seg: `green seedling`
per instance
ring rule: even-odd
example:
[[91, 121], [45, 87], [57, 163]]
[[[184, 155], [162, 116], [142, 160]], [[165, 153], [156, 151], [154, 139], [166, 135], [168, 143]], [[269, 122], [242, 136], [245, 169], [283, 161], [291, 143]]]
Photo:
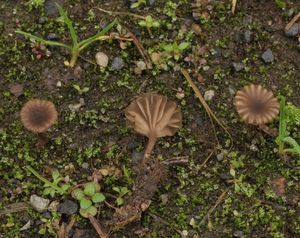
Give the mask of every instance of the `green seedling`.
[[126, 188], [128, 187], [113, 187], [113, 190], [118, 193], [118, 196], [116, 200], [116, 204], [119, 206], [123, 204], [124, 203], [124, 199], [122, 198], [130, 191]]
[[136, 2], [132, 3], [130, 7], [133, 8], [137, 8], [144, 4], [146, 5], [146, 0], [137, 0]]
[[83, 50], [91, 44], [99, 40], [104, 40], [111, 39], [111, 37], [106, 35], [105, 34], [116, 24], [116, 20], [113, 21], [104, 28], [103, 30], [92, 36], [79, 42], [78, 40], [78, 36], [74, 28], [71, 20], [67, 15], [67, 14], [62, 7], [57, 4], [58, 5], [56, 5], [62, 18], [64, 22], [67, 26], [70, 32], [71, 37], [72, 41], [72, 45], [67, 45], [63, 43], [55, 41], [46, 40], [40, 37], [31, 34], [20, 30], [16, 30], [15, 32], [21, 34], [30, 39], [33, 39], [45, 45], [57, 46], [65, 48], [70, 51], [71, 55], [71, 57], [70, 61], [65, 61], [65, 65], [72, 67], [74, 67], [76, 63], [80, 53]]
[[165, 52], [171, 57], [172, 57], [176, 60], [179, 60], [182, 55], [184, 50], [188, 48], [191, 45], [187, 42], [183, 42], [179, 44], [177, 42], [173, 42], [175, 43], [167, 44], [163, 45], [162, 47]]
[[58, 184], [61, 182], [62, 178], [58, 170], [54, 170], [52, 173], [52, 176], [53, 182], [51, 182], [42, 176], [30, 166], [26, 166], [26, 169], [43, 182], [44, 182], [44, 186], [45, 188], [43, 192], [44, 195], [49, 195], [52, 197], [54, 197], [57, 192], [59, 195], [63, 195], [67, 194], [69, 189], [71, 186], [71, 185], [66, 183], [61, 186]]
[[78, 85], [77, 84], [73, 84], [74, 89], [80, 94], [78, 95], [81, 95], [89, 91], [89, 88], [88, 87], [84, 87], [82, 88]]
[[[300, 124], [300, 108], [298, 108], [292, 105], [286, 105], [285, 98], [281, 96], [280, 107], [279, 130], [279, 134], [277, 138], [276, 137], [276, 142], [278, 145], [278, 151], [280, 155], [284, 155], [287, 153], [296, 154], [300, 156], [300, 147], [298, 143], [295, 139], [290, 136], [290, 127], [293, 126], [299, 126]], [[291, 147], [286, 147], [287, 145]]]
[[148, 28], [156, 28], [160, 27], [160, 23], [159, 21], [154, 19], [149, 15], [147, 16], [146, 16], [145, 20], [141, 20], [139, 23], [140, 26]]
[[83, 189], [78, 189], [80, 188], [75, 189], [72, 193], [72, 197], [79, 201], [80, 207], [80, 213], [83, 217], [87, 218], [90, 216], [95, 216], [97, 213], [97, 209], [94, 205], [101, 202], [105, 201], [105, 197], [100, 191], [100, 185], [94, 182], [85, 183]]
[[43, 6], [45, 1], [46, 0], [30, 0], [26, 3], [29, 7], [29, 11], [30, 11], [34, 8], [38, 8]]

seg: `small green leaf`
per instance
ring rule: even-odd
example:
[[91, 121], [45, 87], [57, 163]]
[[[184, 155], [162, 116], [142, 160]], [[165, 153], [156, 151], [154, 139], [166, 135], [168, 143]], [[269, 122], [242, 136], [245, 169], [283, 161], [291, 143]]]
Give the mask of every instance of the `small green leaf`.
[[142, 20], [141, 22], [140, 20], [138, 24], [143, 27], [146, 27], [147, 24], [146, 21]]
[[164, 50], [168, 52], [172, 52], [173, 50], [173, 46], [170, 44], [166, 45], [163, 47]]
[[188, 48], [190, 44], [187, 42], [183, 42], [179, 44], [178, 49], [182, 51], [183, 50], [187, 48], [187, 46]]
[[119, 197], [116, 199], [116, 202], [118, 206], [119, 206], [123, 204], [124, 202], [123, 198]]
[[74, 189], [76, 190], [72, 191], [72, 194], [71, 194], [73, 198], [77, 199], [78, 200], [82, 200], [80, 199], [84, 198], [84, 192], [80, 189]]
[[93, 196], [95, 194], [96, 190], [95, 184], [91, 182], [92, 183], [86, 183], [84, 186], [84, 193], [89, 196]]
[[105, 200], [105, 196], [101, 193], [95, 193], [92, 197], [92, 201], [95, 203], [99, 203], [104, 201]]
[[49, 187], [47, 188], [45, 188], [43, 192], [43, 195], [49, 195], [53, 189]]
[[73, 85], [74, 89], [76, 89], [77, 91], [81, 91], [81, 89], [79, 85], [75, 84]]
[[157, 28], [160, 27], [160, 23], [158, 21], [154, 21], [152, 25], [154, 25], [152, 26]]
[[232, 167], [230, 170], [230, 175], [233, 177], [235, 177], [236, 173], [234, 169]]
[[59, 171], [55, 169], [54, 171], [53, 169], [52, 176], [53, 180], [56, 181], [60, 176], [60, 175]]
[[50, 192], [50, 196], [53, 198], [55, 195], [56, 192], [53, 188]]
[[91, 205], [92, 207], [92, 201], [85, 198], [81, 198], [83, 199], [80, 199], [80, 207], [84, 209], [86, 209], [90, 207]]
[[79, 212], [83, 217], [88, 218], [89, 214], [91, 216], [95, 216], [97, 214], [97, 210], [96, 207], [92, 206], [91, 206], [87, 209], [85, 209], [81, 208]]
[[67, 191], [71, 186], [69, 184], [65, 184], [61, 186], [61, 188], [63, 191]]

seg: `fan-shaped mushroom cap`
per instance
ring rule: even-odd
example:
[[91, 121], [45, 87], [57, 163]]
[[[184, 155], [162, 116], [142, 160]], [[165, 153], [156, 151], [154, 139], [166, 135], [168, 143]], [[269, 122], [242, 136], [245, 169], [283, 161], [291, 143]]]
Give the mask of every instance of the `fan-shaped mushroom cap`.
[[53, 103], [49, 101], [45, 100], [36, 99], [32, 99], [27, 102], [22, 108], [20, 114], [21, 120], [24, 127], [30, 131], [38, 133], [44, 132], [48, 129], [56, 122], [57, 118], [57, 112], [55, 107]]
[[267, 123], [274, 119], [278, 115], [280, 106], [277, 99], [274, 96], [272, 92], [264, 88], [260, 85], [255, 85], [251, 84], [238, 91], [235, 97], [235, 103], [237, 110], [238, 114], [240, 115], [241, 119], [250, 124], [257, 125], [262, 125]]
[[157, 137], [171, 136], [175, 134], [177, 130], [181, 127], [182, 119], [181, 112], [176, 103], [168, 100], [167, 97], [152, 93], [147, 93], [143, 95], [138, 97], [129, 105], [125, 111], [127, 126], [144, 135], [148, 137], [153, 136], [153, 133]]

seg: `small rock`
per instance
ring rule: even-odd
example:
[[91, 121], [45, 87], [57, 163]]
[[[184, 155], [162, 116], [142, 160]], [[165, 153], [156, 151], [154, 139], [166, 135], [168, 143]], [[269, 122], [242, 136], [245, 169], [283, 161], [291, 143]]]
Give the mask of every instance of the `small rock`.
[[30, 198], [30, 204], [34, 210], [39, 211], [37, 212], [42, 212], [47, 210], [48, 204], [49, 206], [50, 201], [49, 199], [45, 199], [36, 195], [31, 195]]
[[46, 21], [45, 17], [41, 16], [38, 20], [38, 24], [44, 24]]
[[19, 231], [23, 231], [29, 229], [31, 225], [31, 221], [30, 220], [24, 225], [22, 225], [24, 226], [20, 228]]
[[244, 236], [244, 232], [239, 230], [238, 230], [234, 232], [233, 235], [235, 237], [242, 238]]
[[45, 0], [44, 7], [45, 12], [48, 16], [55, 17], [59, 15], [58, 8], [57, 10], [56, 3], [62, 6], [64, 2], [64, 0]]
[[115, 57], [112, 62], [112, 68], [115, 70], [121, 70], [124, 66], [125, 65], [123, 59], [119, 57]]
[[149, 6], [153, 6], [155, 4], [156, 0], [148, 0], [148, 4]]
[[196, 24], [192, 24], [192, 31], [197, 35], [201, 35], [202, 34], [202, 30], [200, 26], [201, 25]]
[[85, 162], [84, 163], [83, 162], [81, 166], [83, 169], [87, 169], [89, 166], [89, 164]]
[[209, 90], [204, 93], [204, 97], [205, 101], [209, 101], [212, 100], [213, 96], [214, 98], [215, 92], [214, 90]]
[[245, 68], [245, 67], [243, 63], [234, 63], [232, 64], [235, 71], [235, 72], [239, 72]]
[[57, 206], [58, 208], [59, 202], [58, 201], [54, 201], [50, 203], [48, 207], [48, 211], [54, 212], [57, 211]]
[[43, 211], [42, 215], [44, 218], [49, 219], [52, 217], [51, 213], [48, 211], [44, 212]]
[[78, 207], [77, 203], [74, 202], [70, 200], [67, 200], [63, 202], [64, 203], [59, 204], [57, 209], [59, 213], [68, 215], [75, 214], [77, 212], [78, 208]]
[[232, 179], [232, 176], [228, 173], [221, 173], [219, 176], [221, 180], [226, 181]]
[[250, 30], [246, 30], [246, 32], [245, 30], [243, 36], [244, 34], [244, 40], [246, 43], [250, 43], [252, 39], [252, 34]]
[[10, 92], [16, 97], [18, 97], [22, 95], [23, 93], [23, 85], [16, 83], [15, 83], [11, 85], [10, 88]]
[[134, 68], [134, 70], [135, 74], [141, 75], [139, 74], [143, 73], [141, 72], [146, 69], [146, 65], [144, 61], [139, 61], [135, 64], [138, 66]]
[[286, 32], [285, 30], [285, 35], [289, 37], [294, 37], [298, 35], [299, 33], [299, 25], [298, 23], [294, 23]]
[[159, 53], [155, 52], [153, 52], [150, 56], [153, 63], [158, 63], [161, 57]]
[[271, 49], [267, 49], [262, 55], [263, 56], [261, 56], [264, 62], [267, 63], [272, 63], [274, 61], [274, 57], [272, 52]]
[[136, 141], [129, 141], [127, 145], [127, 150], [131, 152], [135, 150], [139, 145]]
[[132, 160], [134, 164], [138, 164], [142, 159], [144, 155], [144, 153], [143, 152], [139, 152], [133, 151], [132, 156]]
[[217, 155], [217, 159], [218, 161], [222, 161], [224, 157], [224, 153], [220, 153]]
[[51, 41], [57, 41], [61, 38], [55, 33], [50, 33], [47, 35], [47, 39]]
[[96, 62], [100, 67], [105, 67], [103, 68], [107, 67], [108, 63], [109, 60], [107, 55], [105, 53], [101, 52], [97, 52], [95, 56]]
[[233, 36], [234, 41], [238, 43], [241, 43], [243, 40], [243, 32], [239, 31], [236, 31]]

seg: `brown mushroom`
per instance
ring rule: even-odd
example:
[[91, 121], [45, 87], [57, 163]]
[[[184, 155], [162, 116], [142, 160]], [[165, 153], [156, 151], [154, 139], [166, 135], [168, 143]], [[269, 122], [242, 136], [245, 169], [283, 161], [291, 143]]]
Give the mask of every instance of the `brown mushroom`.
[[182, 119], [181, 112], [176, 103], [168, 100], [167, 97], [163, 96], [153, 93], [147, 93], [143, 95], [138, 97], [126, 108], [125, 113], [127, 126], [134, 129], [135, 131], [148, 137], [148, 144], [145, 151], [144, 158], [149, 157], [153, 149], [156, 142], [157, 138], [167, 136], [171, 136], [175, 134], [177, 130], [181, 127]]
[[27, 102], [22, 108], [20, 114], [21, 119], [22, 123], [26, 129], [35, 133], [40, 133], [44, 132], [50, 128], [57, 120], [57, 112], [55, 107], [53, 103], [49, 101], [45, 100], [37, 99], [32, 99]]
[[249, 124], [257, 125], [263, 129], [266, 128], [265, 124], [271, 121], [278, 115], [280, 106], [278, 100], [274, 96], [272, 92], [264, 88], [260, 85], [251, 84], [238, 91], [235, 97], [235, 104], [237, 111], [240, 116], [242, 120]]

